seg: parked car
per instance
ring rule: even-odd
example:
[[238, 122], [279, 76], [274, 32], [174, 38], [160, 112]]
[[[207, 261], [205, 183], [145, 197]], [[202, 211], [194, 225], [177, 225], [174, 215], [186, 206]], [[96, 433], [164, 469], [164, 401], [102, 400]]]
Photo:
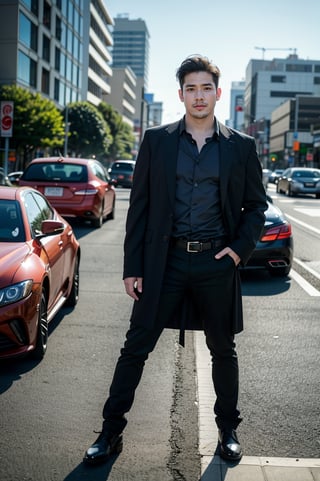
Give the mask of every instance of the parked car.
[[271, 174], [271, 170], [267, 169], [263, 169], [262, 172], [262, 178], [263, 184], [266, 190], [267, 190], [269, 179]]
[[58, 212], [64, 217], [73, 217], [90, 220], [93, 226], [98, 228], [102, 226], [104, 220], [109, 219], [113, 219], [115, 214], [115, 204], [116, 196], [114, 186], [106, 170], [100, 162], [94, 159], [89, 159], [54, 157], [40, 158], [32, 160], [24, 172], [19, 181], [19, 185], [26, 185], [31, 186], [43, 193]]
[[278, 181], [276, 189], [278, 193], [287, 194], [288, 196], [292, 196], [300, 194], [314, 194], [316, 198], [320, 198], [320, 169], [303, 167], [293, 167], [285, 170], [280, 177]]
[[23, 171], [15, 171], [8, 174], [8, 178], [11, 183], [11, 184], [16, 185], [18, 184], [18, 181], [23, 173]]
[[79, 277], [80, 247], [71, 227], [55, 210], [41, 193], [29, 187], [4, 187], [0, 188], [0, 273], [0, 359], [31, 353], [34, 358], [41, 359], [46, 353], [48, 337], [48, 324], [64, 304], [75, 306], [79, 295]]
[[276, 206], [274, 205], [270, 196], [267, 196], [268, 209], [265, 213], [266, 218], [262, 234], [253, 253], [244, 269], [245, 270], [261, 269], [266, 270], [273, 276], [284, 277], [288, 275], [292, 267], [293, 253], [293, 238], [291, 225], [285, 217], [284, 213]]
[[6, 175], [5, 174], [4, 169], [0, 167], [0, 185], [5, 185], [10, 186], [12, 185], [10, 181], [8, 176]]
[[109, 174], [117, 187], [119, 186], [131, 188], [132, 186], [134, 169], [135, 167], [135, 161], [127, 160], [120, 160], [113, 162], [108, 170]]
[[284, 169], [274, 169], [276, 170], [272, 171], [269, 177], [269, 182], [272, 183], [277, 184], [279, 178], [282, 174], [284, 171]]

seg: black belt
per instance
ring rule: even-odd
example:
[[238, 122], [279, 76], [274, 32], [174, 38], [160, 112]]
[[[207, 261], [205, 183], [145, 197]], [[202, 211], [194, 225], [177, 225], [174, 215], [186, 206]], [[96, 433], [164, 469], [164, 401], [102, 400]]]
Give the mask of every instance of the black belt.
[[220, 238], [222, 239], [215, 239], [207, 241], [201, 242], [203, 241], [187, 241], [182, 239], [174, 238], [172, 240], [172, 245], [179, 248], [184, 250], [190, 253], [195, 253], [210, 250], [221, 247], [226, 245], [226, 239]]

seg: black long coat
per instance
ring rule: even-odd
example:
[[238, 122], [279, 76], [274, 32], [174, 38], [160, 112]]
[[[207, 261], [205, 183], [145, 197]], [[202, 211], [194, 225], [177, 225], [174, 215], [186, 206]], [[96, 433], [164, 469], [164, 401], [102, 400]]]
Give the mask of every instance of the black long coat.
[[[147, 130], [140, 148], [136, 164], [126, 225], [126, 233], [124, 247], [124, 270], [123, 277], [143, 277], [143, 293], [139, 301], [134, 303], [131, 319], [131, 323], [152, 328], [155, 319], [166, 262], [168, 248], [172, 230], [176, 181], [176, 167], [178, 151], [180, 121], [167, 125]], [[261, 166], [257, 156], [255, 142], [253, 138], [229, 128], [219, 122], [220, 168], [220, 182], [221, 204], [224, 222], [230, 241], [228, 245], [239, 255], [243, 264], [247, 262], [259, 238], [264, 222], [264, 212], [266, 208], [266, 197], [261, 178]], [[202, 322], [187, 298], [177, 318], [172, 320], [169, 327], [192, 329], [202, 329]], [[241, 289], [239, 275], [236, 270], [233, 305], [234, 315], [230, 327], [233, 333], [240, 332], [243, 328]]]

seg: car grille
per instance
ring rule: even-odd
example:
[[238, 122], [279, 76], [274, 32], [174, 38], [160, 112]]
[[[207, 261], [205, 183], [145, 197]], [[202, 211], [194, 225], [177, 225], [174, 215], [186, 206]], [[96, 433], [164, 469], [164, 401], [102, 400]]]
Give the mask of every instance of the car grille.
[[2, 334], [0, 334], [0, 352], [3, 352], [8, 350], [13, 349], [17, 347], [17, 345], [4, 335]]

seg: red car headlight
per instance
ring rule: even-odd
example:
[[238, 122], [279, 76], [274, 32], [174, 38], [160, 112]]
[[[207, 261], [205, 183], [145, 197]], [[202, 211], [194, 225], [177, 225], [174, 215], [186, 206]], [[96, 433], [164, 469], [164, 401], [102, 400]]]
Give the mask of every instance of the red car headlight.
[[33, 280], [25, 280], [25, 281], [15, 284], [6, 287], [0, 290], [0, 306], [2, 306], [16, 302], [28, 296], [32, 290]]

